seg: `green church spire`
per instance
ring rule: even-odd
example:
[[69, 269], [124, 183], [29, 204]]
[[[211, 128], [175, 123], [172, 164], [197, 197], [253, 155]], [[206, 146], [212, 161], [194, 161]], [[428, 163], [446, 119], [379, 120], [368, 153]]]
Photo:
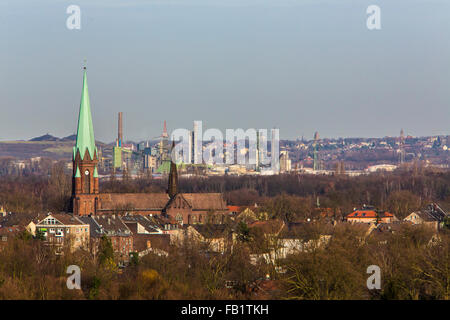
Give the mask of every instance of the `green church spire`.
[[76, 170], [75, 178], [81, 178], [81, 176], [80, 171], [78, 166], [77, 165]]
[[91, 113], [89, 97], [87, 81], [86, 67], [84, 69], [83, 86], [82, 91], [79, 114], [78, 123], [76, 144], [73, 150], [73, 155], [74, 159], [78, 150], [83, 161], [84, 156], [87, 149], [92, 160], [94, 157], [94, 153], [96, 150], [93, 127]]

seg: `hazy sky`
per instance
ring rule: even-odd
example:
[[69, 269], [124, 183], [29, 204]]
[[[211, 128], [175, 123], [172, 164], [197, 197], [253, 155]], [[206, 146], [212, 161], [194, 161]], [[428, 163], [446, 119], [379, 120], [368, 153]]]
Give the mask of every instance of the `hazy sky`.
[[[276, 0], [69, 0], [0, 0], [0, 140], [27, 139], [47, 133], [62, 137], [75, 133], [81, 92], [83, 59], [87, 58], [88, 80], [96, 139], [111, 143], [117, 135], [117, 111], [124, 112], [124, 138], [136, 140], [154, 138], [160, 134], [164, 118], [170, 130], [177, 128], [192, 128], [193, 120], [203, 120], [203, 128], [280, 128], [280, 138], [312, 137], [316, 130], [324, 137], [378, 137], [398, 135], [401, 128], [414, 136], [450, 134], [450, 0]], [[372, 4], [381, 6], [381, 30], [369, 31], [366, 26], [366, 8]], [[73, 3], [81, 7], [81, 30], [68, 30], [66, 8]]]

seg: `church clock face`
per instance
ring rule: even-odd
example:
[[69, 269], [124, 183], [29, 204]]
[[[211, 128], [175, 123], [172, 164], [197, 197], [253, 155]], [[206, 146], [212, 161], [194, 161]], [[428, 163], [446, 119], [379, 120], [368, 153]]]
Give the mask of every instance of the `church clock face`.
[[89, 175], [89, 171], [87, 169], [85, 172], [86, 177], [87, 176]]

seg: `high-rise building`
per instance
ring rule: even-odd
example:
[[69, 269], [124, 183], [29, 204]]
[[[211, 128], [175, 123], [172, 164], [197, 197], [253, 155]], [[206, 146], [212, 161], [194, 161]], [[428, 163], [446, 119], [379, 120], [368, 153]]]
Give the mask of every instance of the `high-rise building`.
[[272, 171], [275, 173], [279, 173], [280, 168], [279, 157], [279, 133], [278, 129], [272, 129], [271, 132], [271, 163]]
[[193, 156], [194, 164], [201, 164], [202, 162], [202, 126], [201, 121], [194, 121], [193, 134]]
[[193, 143], [194, 136], [193, 131], [189, 131], [188, 136], [187, 148], [188, 152], [187, 159], [186, 158], [187, 163], [192, 164], [193, 162], [194, 146], [193, 148], [194, 142]]
[[291, 171], [291, 160], [289, 159], [289, 155], [287, 150], [282, 150], [280, 153], [280, 172], [283, 173]]

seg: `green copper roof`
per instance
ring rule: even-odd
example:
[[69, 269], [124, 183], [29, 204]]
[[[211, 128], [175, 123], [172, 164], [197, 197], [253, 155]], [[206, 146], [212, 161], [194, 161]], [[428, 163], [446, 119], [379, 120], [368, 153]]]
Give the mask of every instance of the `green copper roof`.
[[76, 144], [73, 150], [73, 157], [75, 158], [77, 152], [79, 149], [81, 158], [83, 160], [87, 148], [91, 158], [92, 160], [96, 149], [93, 128], [89, 98], [86, 69], [84, 72], [82, 94], [81, 98], [79, 114], [78, 123]]
[[80, 171], [78, 166], [77, 165], [76, 171], [75, 178], [80, 178], [81, 176]]
[[165, 174], [170, 172], [170, 161], [163, 161], [161, 165], [157, 168], [156, 172], [159, 173], [161, 173]]
[[94, 178], [98, 178], [98, 172], [97, 167], [95, 167], [93, 176]]

